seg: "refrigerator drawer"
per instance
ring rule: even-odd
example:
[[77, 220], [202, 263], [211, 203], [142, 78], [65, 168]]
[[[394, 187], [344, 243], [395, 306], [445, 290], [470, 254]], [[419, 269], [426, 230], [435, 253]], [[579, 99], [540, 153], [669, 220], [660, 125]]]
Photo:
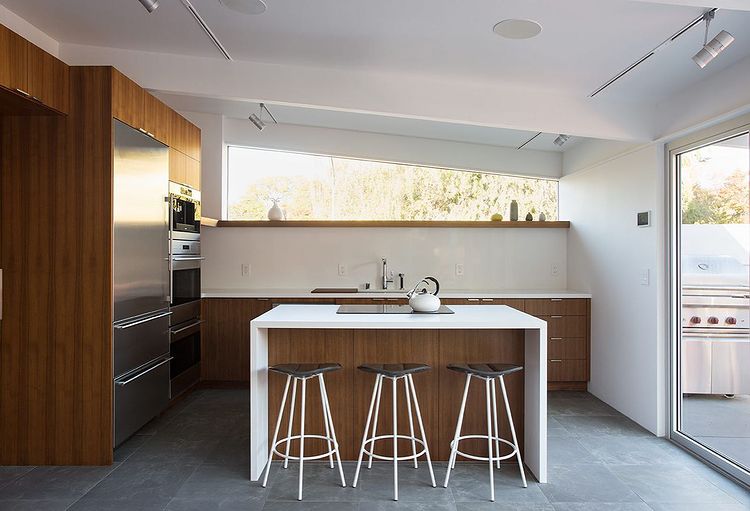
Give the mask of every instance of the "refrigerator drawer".
[[119, 445], [165, 409], [170, 399], [170, 363], [171, 357], [162, 357], [140, 371], [114, 380], [115, 422], [115, 446]]
[[128, 320], [115, 323], [114, 328], [114, 376], [118, 377], [143, 365], [169, 352], [169, 334], [170, 312], [162, 311], [148, 316]]

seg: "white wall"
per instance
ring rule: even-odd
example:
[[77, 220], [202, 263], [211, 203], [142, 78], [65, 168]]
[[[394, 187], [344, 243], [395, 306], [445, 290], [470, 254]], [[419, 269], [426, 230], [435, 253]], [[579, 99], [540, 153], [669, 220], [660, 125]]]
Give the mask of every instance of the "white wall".
[[59, 42], [47, 34], [5, 7], [0, 4], [0, 23], [4, 25], [10, 29], [54, 56], [59, 57]]
[[[560, 185], [560, 216], [572, 223], [568, 238], [568, 283], [571, 288], [590, 291], [592, 295], [592, 332], [590, 392], [656, 434], [664, 434], [664, 384], [665, 366], [663, 334], [664, 316], [663, 289], [663, 147], [653, 144], [609, 160], [604, 163], [562, 178]], [[652, 210], [652, 227], [643, 228], [636, 227], [636, 212]], [[641, 285], [641, 273], [649, 271], [649, 285]]]

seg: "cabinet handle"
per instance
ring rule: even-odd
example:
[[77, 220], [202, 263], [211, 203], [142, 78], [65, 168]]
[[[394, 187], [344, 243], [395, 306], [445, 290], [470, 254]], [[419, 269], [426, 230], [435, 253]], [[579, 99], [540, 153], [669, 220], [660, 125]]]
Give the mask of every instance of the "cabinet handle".
[[561, 337], [551, 337], [550, 339], [551, 341], [558, 340], [560, 341], [564, 339]]
[[560, 319], [564, 316], [560, 315], [553, 315], [552, 314], [551, 319]]
[[385, 298], [372, 298], [373, 301], [385, 301]]
[[27, 97], [30, 97], [31, 95], [31, 94], [19, 88], [15, 88], [15, 91]]
[[155, 138], [155, 135], [152, 133], [147, 131], [146, 134], [152, 138]]
[[472, 302], [478, 302], [480, 301], [479, 298], [468, 298], [467, 301]]
[[495, 300], [492, 298], [483, 298], [482, 301], [485, 302], [492, 302]]
[[271, 299], [267, 298], [257, 298], [258, 301], [268, 301]]
[[561, 363], [562, 361], [562, 359], [550, 359], [549, 362], [556, 363]]
[[560, 302], [563, 300], [560, 298], [551, 298], [550, 301], [555, 302]]

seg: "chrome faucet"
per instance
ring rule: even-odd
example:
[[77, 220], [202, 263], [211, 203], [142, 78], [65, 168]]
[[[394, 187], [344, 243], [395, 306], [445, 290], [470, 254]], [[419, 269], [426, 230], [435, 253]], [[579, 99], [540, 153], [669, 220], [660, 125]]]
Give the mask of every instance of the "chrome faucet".
[[391, 271], [389, 276], [387, 265], [387, 259], [382, 257], [382, 289], [387, 290], [388, 288], [388, 284], [394, 282], [393, 277], [393, 272]]

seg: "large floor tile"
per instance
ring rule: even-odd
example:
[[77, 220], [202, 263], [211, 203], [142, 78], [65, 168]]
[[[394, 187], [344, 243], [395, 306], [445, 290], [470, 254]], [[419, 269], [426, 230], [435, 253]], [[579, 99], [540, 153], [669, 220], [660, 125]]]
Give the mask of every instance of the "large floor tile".
[[115, 501], [149, 502], [168, 501], [175, 496], [182, 485], [195, 470], [197, 466], [171, 461], [160, 463], [124, 463], [98, 484], [85, 497], [89, 499]]
[[37, 467], [0, 488], [0, 499], [49, 500], [59, 500], [74, 499], [83, 495], [114, 470], [120, 467], [116, 464], [112, 466], [102, 467]]
[[179, 462], [187, 464], [196, 465], [203, 463], [216, 449], [220, 441], [216, 439], [196, 439], [170, 438], [163, 436], [156, 436], [151, 438], [127, 458], [125, 463], [162, 463], [166, 460], [170, 462]]
[[358, 503], [354, 502], [337, 502], [285, 501], [267, 501], [263, 508], [263, 511], [358, 511]]
[[[324, 463], [309, 462], [304, 464], [303, 481], [303, 499], [308, 502], [355, 502], [359, 499], [356, 490], [351, 487], [351, 472], [345, 468], [347, 487], [341, 487], [338, 469], [331, 469]], [[298, 496], [299, 464], [290, 462], [288, 470], [280, 468], [281, 463], [274, 463], [275, 471], [270, 474], [268, 484], [267, 502], [274, 501], [296, 501]]]
[[652, 437], [652, 434], [631, 420], [623, 416], [594, 416], [572, 415], [561, 415], [555, 417], [561, 425], [567, 429], [573, 436], [639, 436]]
[[499, 501], [493, 502], [456, 502], [456, 511], [556, 511], [552, 504], [538, 503], [510, 503]]
[[248, 467], [244, 465], [223, 465], [203, 464], [197, 468], [181, 486], [175, 495], [178, 499], [197, 500], [232, 499], [243, 500], [249, 505], [260, 505], [265, 499], [267, 491], [256, 482], [250, 482], [248, 475]]
[[568, 465], [591, 464], [600, 462], [599, 458], [594, 456], [591, 452], [584, 447], [583, 440], [576, 437], [553, 437], [548, 439], [548, 463], [550, 467], [558, 465]]
[[263, 508], [264, 500], [259, 501], [252, 497], [246, 497], [246, 498], [235, 496], [224, 497], [217, 494], [214, 498], [192, 499], [177, 497], [173, 498], [168, 504], [165, 509], [169, 511], [241, 511], [260, 510]]
[[622, 415], [613, 408], [605, 403], [595, 398], [590, 399], [572, 398], [567, 398], [563, 399], [550, 399], [548, 402], [548, 413], [553, 416], [564, 415], [608, 416], [618, 416]]
[[646, 503], [640, 502], [634, 502], [630, 503], [560, 503], [554, 504], [555, 511], [651, 511], [651, 509]]
[[105, 499], [93, 498], [88, 495], [86, 495], [72, 505], [68, 511], [161, 511], [165, 509], [170, 499], [164, 497], [154, 498], [150, 498], [146, 500], [132, 499], [127, 501], [120, 499]]
[[76, 499], [37, 500], [31, 499], [29, 500], [0, 500], [0, 510], [7, 511], [66, 511]]
[[[453, 498], [450, 489], [443, 488], [440, 483], [445, 474], [444, 469], [437, 464], [433, 465], [436, 487], [432, 487], [428, 469], [426, 463], [420, 462], [418, 469], [414, 469], [412, 465], [403, 461], [399, 466], [398, 476], [399, 488], [399, 502], [431, 502], [436, 504], [453, 503]], [[387, 502], [393, 499], [393, 464], [388, 462], [373, 463], [373, 468], [368, 470], [363, 466], [357, 488], [351, 490], [359, 502]], [[357, 463], [347, 465], [351, 468], [346, 473], [350, 484], [353, 479]]]
[[582, 436], [577, 439], [583, 447], [597, 460], [604, 463], [614, 465], [621, 464], [650, 465], [657, 464], [674, 463], [678, 461], [678, 454], [675, 447], [667, 440], [655, 437], [593, 436]]
[[25, 474], [35, 468], [34, 466], [0, 466], [0, 487], [1, 487]]
[[392, 501], [388, 502], [360, 502], [358, 506], [358, 511], [440, 511], [456, 511], [456, 507], [454, 503], [404, 502], [397, 502]]
[[539, 486], [551, 503], [575, 502], [584, 503], [588, 502], [595, 503], [641, 502], [641, 499], [631, 489], [620, 481], [607, 467], [597, 464], [590, 465], [563, 465], [555, 467], [549, 473], [549, 483]]
[[[449, 485], [455, 502], [488, 502], [490, 498], [489, 473], [489, 466], [485, 463], [458, 463], [455, 470], [452, 470]], [[501, 470], [493, 469], [495, 487], [496, 502], [513, 503], [545, 503], [549, 502], [541, 490], [539, 485], [527, 474], [528, 487], [524, 488], [518, 467], [512, 464], [502, 464]], [[444, 482], [442, 476], [438, 483]]]
[[678, 465], [641, 465], [637, 466], [617, 465], [611, 467], [612, 472], [647, 503], [702, 503], [714, 505], [725, 504], [734, 504], [738, 502], [713, 484], [693, 472]]

